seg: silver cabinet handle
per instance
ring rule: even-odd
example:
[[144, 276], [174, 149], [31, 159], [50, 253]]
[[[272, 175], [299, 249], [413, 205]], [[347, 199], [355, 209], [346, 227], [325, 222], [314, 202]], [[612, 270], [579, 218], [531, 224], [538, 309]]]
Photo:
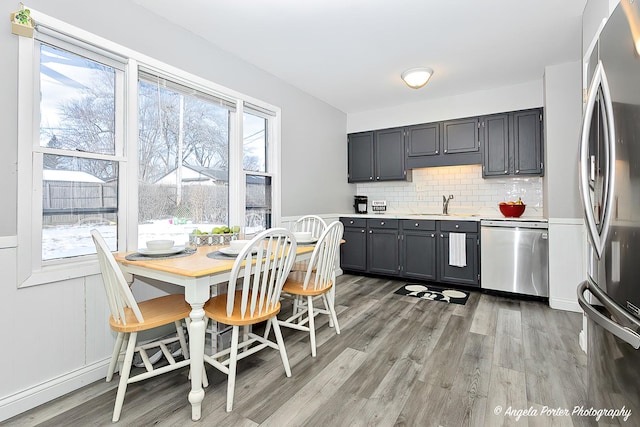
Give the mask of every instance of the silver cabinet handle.
[[455, 228], [458, 229], [459, 227], [458, 223], [457, 225], [456, 223]]
[[373, 177], [371, 175], [369, 179], [372, 180], [373, 180]]
[[369, 234], [372, 234], [372, 230], [369, 230]]
[[381, 226], [385, 225], [385, 222], [383, 221], [381, 221], [380, 225], [381, 223]]
[[445, 236], [442, 234], [440, 234], [440, 237], [442, 238]]
[[437, 150], [436, 149], [435, 154], [438, 154], [440, 152]]
[[506, 170], [505, 169], [504, 174], [508, 174], [508, 170]]
[[593, 294], [614, 317], [621, 316], [630, 321], [636, 328], [640, 327], [640, 322], [619, 308], [616, 303], [596, 286], [584, 280], [578, 287], [578, 301], [587, 316], [606, 330], [629, 344], [635, 349], [640, 349], [640, 335], [632, 330], [617, 323], [602, 314], [586, 301], [583, 292], [588, 291]]
[[354, 224], [354, 221], [352, 220], [350, 220], [350, 224]]
[[415, 223], [415, 227], [419, 227], [419, 223]]
[[377, 175], [376, 180], [379, 180], [381, 178], [378, 176]]
[[435, 236], [435, 235], [433, 232], [431, 235], [431, 238], [434, 238]]
[[516, 172], [517, 175], [519, 172], [519, 170], [514, 171]]
[[444, 153], [447, 153], [449, 151], [446, 149], [445, 148]]
[[365, 233], [365, 230], [363, 229], [362, 228], [361, 233]]

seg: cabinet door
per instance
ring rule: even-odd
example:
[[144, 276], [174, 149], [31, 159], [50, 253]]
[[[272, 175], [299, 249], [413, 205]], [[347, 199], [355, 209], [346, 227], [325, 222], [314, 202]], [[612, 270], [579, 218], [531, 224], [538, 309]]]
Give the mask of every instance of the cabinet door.
[[360, 271], [366, 271], [367, 251], [367, 236], [365, 227], [344, 227], [343, 240], [345, 241], [340, 248], [340, 265], [343, 270]]
[[455, 283], [475, 286], [479, 286], [478, 271], [478, 237], [477, 233], [466, 233], [465, 245], [466, 259], [466, 267], [460, 267], [449, 265], [449, 232], [441, 232], [440, 235], [438, 253], [439, 251], [439, 276], [438, 281], [446, 283]]
[[516, 175], [543, 175], [543, 167], [542, 160], [543, 156], [541, 127], [542, 121], [541, 111], [537, 109], [518, 112], [513, 113], [513, 132], [514, 154], [514, 168], [513, 173]]
[[368, 272], [389, 275], [399, 275], [398, 229], [369, 229], [368, 238]]
[[386, 180], [404, 180], [406, 177], [404, 139], [404, 133], [403, 128], [390, 129], [375, 131], [375, 158], [374, 162], [375, 168], [375, 180], [379, 181]]
[[479, 152], [479, 143], [478, 118], [466, 118], [457, 120], [445, 121], [443, 124], [443, 150], [444, 154], [475, 152]]
[[440, 146], [440, 123], [431, 123], [429, 124], [417, 125], [408, 127], [406, 131], [407, 135], [408, 157], [432, 156], [439, 154]]
[[484, 117], [482, 120], [482, 124], [481, 128], [484, 136], [483, 159], [483, 167], [482, 171], [483, 177], [502, 176], [509, 174], [509, 114], [500, 114]]
[[437, 242], [436, 231], [405, 230], [401, 237], [401, 248], [402, 268], [401, 275], [404, 277], [425, 280], [437, 280], [436, 272], [437, 266], [436, 258]]
[[350, 134], [348, 138], [348, 182], [361, 182], [372, 181], [374, 176], [374, 132], [361, 132], [363, 133]]

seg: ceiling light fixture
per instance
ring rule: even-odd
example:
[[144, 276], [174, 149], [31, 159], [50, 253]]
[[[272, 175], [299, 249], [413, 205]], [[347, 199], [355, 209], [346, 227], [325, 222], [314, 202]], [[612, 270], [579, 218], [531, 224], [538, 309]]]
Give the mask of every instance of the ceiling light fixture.
[[433, 69], [426, 67], [418, 67], [416, 68], [412, 68], [405, 71], [401, 74], [401, 77], [408, 86], [414, 89], [418, 89], [426, 85], [430, 78], [433, 74]]

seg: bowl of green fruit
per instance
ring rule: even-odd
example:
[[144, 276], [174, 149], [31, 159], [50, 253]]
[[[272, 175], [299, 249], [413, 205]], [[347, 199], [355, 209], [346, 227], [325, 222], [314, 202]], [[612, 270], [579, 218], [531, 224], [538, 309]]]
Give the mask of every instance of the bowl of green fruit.
[[199, 246], [214, 245], [229, 245], [231, 240], [236, 240], [239, 238], [240, 226], [217, 226], [205, 231], [198, 229], [193, 230], [189, 237], [189, 241], [191, 245]]

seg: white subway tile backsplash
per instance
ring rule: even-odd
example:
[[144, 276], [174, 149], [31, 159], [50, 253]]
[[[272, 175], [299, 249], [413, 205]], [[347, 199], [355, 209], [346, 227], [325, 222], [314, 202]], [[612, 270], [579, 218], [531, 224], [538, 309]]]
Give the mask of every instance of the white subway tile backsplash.
[[443, 167], [419, 169], [414, 169], [412, 182], [382, 182], [357, 184], [357, 194], [367, 196], [372, 200], [387, 200], [388, 211], [401, 211], [406, 208], [421, 209], [440, 209], [442, 205], [442, 195], [454, 194], [454, 198], [450, 205], [451, 209], [470, 207], [477, 208], [495, 208], [499, 202], [504, 201], [516, 200], [520, 197], [527, 206], [542, 211], [543, 202], [542, 177], [516, 178], [482, 179], [482, 165]]

